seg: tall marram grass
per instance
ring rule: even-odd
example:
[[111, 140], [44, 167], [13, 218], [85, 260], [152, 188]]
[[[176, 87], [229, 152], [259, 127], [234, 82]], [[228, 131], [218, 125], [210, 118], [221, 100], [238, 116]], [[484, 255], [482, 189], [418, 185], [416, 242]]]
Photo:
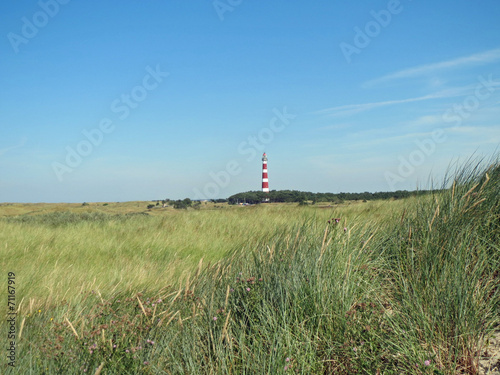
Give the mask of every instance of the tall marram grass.
[[396, 329], [405, 331], [410, 340], [427, 349], [437, 363], [446, 368], [473, 374], [477, 371], [481, 340], [494, 329], [499, 320], [499, 305], [500, 259], [499, 246], [500, 224], [500, 170], [498, 161], [486, 168], [470, 163], [445, 181], [445, 186], [430, 198], [420, 200], [406, 211], [395, 231], [387, 237], [385, 254], [389, 262], [388, 266], [392, 273], [394, 298], [398, 303]]
[[[31, 305], [33, 309], [45, 309], [62, 300], [70, 301], [83, 290], [99, 290], [105, 295], [115, 290], [134, 292], [151, 289], [158, 290], [158, 286], [177, 284], [182, 275], [195, 269], [202, 257], [206, 263], [219, 261], [232, 251], [268, 240], [276, 232], [312, 217], [321, 222], [326, 222], [332, 210], [317, 210], [313, 208], [281, 205], [260, 206], [240, 207], [233, 209], [189, 211], [170, 210], [158, 216], [139, 214], [109, 214], [97, 211], [85, 212], [57, 212], [9, 217], [0, 221], [0, 245], [2, 269], [17, 273], [19, 284], [16, 295], [22, 311]], [[381, 201], [368, 204], [350, 205], [342, 208], [343, 217], [364, 217], [367, 211], [380, 214]], [[6, 305], [0, 304], [0, 313], [6, 313]], [[385, 216], [391, 210], [386, 207], [383, 211]], [[398, 202], [391, 202], [393, 206], [398, 206]]]
[[[59, 249], [54, 255], [57, 259], [70, 256], [63, 249], [77, 243], [82, 252], [86, 244], [100, 255], [86, 254], [73, 263], [88, 261], [77, 267], [97, 268], [105, 282], [75, 289], [66, 303], [54, 301], [39, 313], [34, 307], [19, 314], [19, 323], [23, 328], [18, 344], [18, 364], [12, 373], [61, 374], [91, 373], [126, 374], [434, 374], [477, 373], [479, 355], [499, 320], [499, 293], [500, 175], [499, 162], [488, 168], [468, 164], [433, 194], [397, 202], [367, 203], [332, 210], [272, 205], [243, 210], [184, 212], [174, 217], [120, 219], [55, 226], [48, 233], [40, 223], [4, 223], [4, 228], [20, 235], [22, 230], [39, 231], [45, 245], [54, 236], [53, 242], [42, 250]], [[186, 227], [194, 238], [191, 246], [210, 250], [225, 249], [218, 259], [197, 261], [208, 253], [197, 252], [196, 262], [182, 265], [193, 271], [164, 280], [155, 270], [167, 261], [160, 256], [168, 247], [189, 250], [182, 240], [188, 241]], [[115, 278], [105, 275], [112, 259], [118, 262], [120, 255], [130, 262], [121, 264], [133, 278], [137, 269], [154, 271], [139, 282], [113, 285]], [[174, 225], [184, 236], [170, 239], [158, 231]], [[41, 251], [35, 235], [16, 247]], [[121, 244], [119, 252], [103, 255], [106, 240], [111, 244]], [[92, 234], [103, 242], [98, 246], [81, 238], [79, 233]]]
[[[175, 283], [183, 273], [193, 270], [201, 258], [213, 262], [218, 261], [234, 248], [240, 248], [246, 244], [264, 239], [286, 220], [278, 209], [268, 213], [268, 227], [258, 221], [255, 210], [236, 211], [230, 210], [196, 211], [184, 212], [172, 211], [163, 216], [133, 215], [111, 215], [98, 212], [86, 212], [80, 213], [60, 212], [31, 216], [12, 217], [0, 221], [0, 240], [2, 255], [2, 269], [17, 273], [19, 285], [17, 294], [18, 304], [23, 300], [21, 307], [25, 308], [31, 299], [36, 309], [45, 309], [60, 300], [70, 300], [82, 290], [100, 290], [105, 294], [114, 288], [118, 290], [137, 291]], [[0, 312], [6, 312], [3, 303]]]

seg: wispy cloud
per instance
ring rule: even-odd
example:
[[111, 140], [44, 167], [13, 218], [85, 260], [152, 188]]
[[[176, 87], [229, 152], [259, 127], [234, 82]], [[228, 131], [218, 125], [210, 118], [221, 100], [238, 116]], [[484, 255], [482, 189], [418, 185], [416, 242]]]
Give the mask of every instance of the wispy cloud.
[[402, 127], [407, 128], [416, 128], [414, 127], [420, 128], [429, 126], [433, 126], [439, 124], [443, 122], [442, 114], [434, 114], [430, 115], [427, 115], [421, 116], [413, 120], [408, 121], [401, 124]]
[[339, 130], [349, 128], [353, 126], [352, 124], [348, 123], [338, 123], [340, 124], [335, 124], [324, 126], [318, 128], [316, 129], [322, 131], [327, 130]]
[[423, 139], [427, 138], [432, 137], [434, 131], [416, 132], [408, 133], [390, 136], [386, 134], [377, 134], [374, 132], [366, 131], [368, 132], [360, 132], [352, 135], [353, 141], [349, 144], [353, 147], [359, 149], [373, 148], [376, 146], [390, 145], [392, 150], [394, 150], [396, 144], [400, 147], [406, 147], [408, 144], [417, 139]]
[[494, 135], [496, 139], [500, 139], [500, 124], [495, 126], [457, 126], [445, 128], [447, 132], [459, 134], [471, 134], [480, 137], [486, 138], [489, 138]]
[[473, 65], [482, 65], [492, 63], [500, 60], [500, 49], [493, 49], [484, 52], [478, 53], [463, 57], [458, 58], [451, 60], [435, 63], [422, 65], [402, 70], [365, 82], [362, 86], [366, 88], [397, 79], [407, 78], [422, 75], [432, 73], [438, 70], [445, 69], [455, 68]]
[[356, 104], [352, 104], [334, 107], [321, 110], [314, 113], [319, 114], [337, 116], [343, 116], [350, 115], [361, 112], [377, 108], [394, 105], [415, 102], [448, 97], [456, 96], [460, 95], [458, 90], [447, 90], [427, 95], [411, 98], [378, 102]]
[[27, 139], [27, 138], [23, 137], [19, 143], [19, 144], [9, 147], [2, 149], [0, 149], [0, 156], [1, 156], [12, 150], [22, 147], [26, 143]]
[[392, 100], [388, 101], [367, 103], [357, 104], [352, 104], [334, 107], [329, 108], [325, 109], [315, 112], [317, 114], [326, 114], [340, 116], [345, 115], [349, 115], [357, 113], [376, 108], [398, 104], [420, 101], [434, 98], [434, 95], [425, 95], [427, 96], [397, 100]]
[[[477, 86], [477, 82], [466, 86], [453, 87], [426, 95], [410, 98], [377, 102], [355, 104], [351, 104], [333, 107], [313, 112], [314, 114], [336, 116], [346, 116], [373, 109], [383, 107], [402, 104], [437, 99], [442, 99], [456, 97], [473, 94], [474, 90]], [[494, 82], [489, 86], [494, 87], [500, 87], [500, 81], [497, 82]]]

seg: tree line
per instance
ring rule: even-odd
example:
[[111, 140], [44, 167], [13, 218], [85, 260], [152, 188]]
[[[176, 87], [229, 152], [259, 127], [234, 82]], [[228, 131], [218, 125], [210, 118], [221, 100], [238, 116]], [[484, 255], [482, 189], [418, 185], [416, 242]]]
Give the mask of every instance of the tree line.
[[246, 203], [253, 204], [262, 203], [266, 198], [270, 202], [294, 202], [303, 203], [310, 202], [313, 204], [317, 202], [322, 202], [341, 203], [345, 201], [360, 200], [366, 201], [370, 200], [391, 199], [400, 199], [430, 192], [426, 190], [420, 190], [412, 191], [400, 190], [392, 192], [378, 192], [372, 193], [368, 192], [356, 193], [316, 193], [293, 190], [273, 190], [268, 193], [264, 193], [261, 191], [251, 191], [239, 193], [231, 196], [226, 200], [230, 204]]
[[[261, 203], [265, 201], [273, 203], [291, 203], [295, 202], [301, 204], [314, 204], [317, 202], [327, 202], [337, 204], [347, 201], [351, 201], [362, 200], [362, 201], [388, 199], [400, 199], [432, 192], [429, 190], [418, 190], [412, 191], [400, 190], [392, 192], [377, 192], [373, 193], [369, 192], [353, 193], [316, 193], [293, 190], [273, 190], [268, 193], [260, 191], [251, 191], [238, 193], [231, 196], [226, 199], [211, 199], [210, 201], [214, 203], [227, 203], [233, 205], [242, 203], [253, 204]], [[201, 205], [201, 201], [193, 201], [188, 198], [181, 200], [174, 200], [168, 199], [152, 201], [157, 203], [146, 206], [149, 210], [156, 206], [167, 205], [179, 209], [186, 209], [190, 208], [199, 209]]]

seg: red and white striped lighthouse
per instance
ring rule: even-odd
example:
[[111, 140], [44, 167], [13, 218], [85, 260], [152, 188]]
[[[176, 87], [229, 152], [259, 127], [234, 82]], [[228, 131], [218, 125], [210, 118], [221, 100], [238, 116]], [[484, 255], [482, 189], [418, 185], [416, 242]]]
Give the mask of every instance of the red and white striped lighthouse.
[[267, 166], [267, 157], [266, 153], [264, 153], [262, 159], [262, 191], [265, 193], [269, 193], [268, 173]]

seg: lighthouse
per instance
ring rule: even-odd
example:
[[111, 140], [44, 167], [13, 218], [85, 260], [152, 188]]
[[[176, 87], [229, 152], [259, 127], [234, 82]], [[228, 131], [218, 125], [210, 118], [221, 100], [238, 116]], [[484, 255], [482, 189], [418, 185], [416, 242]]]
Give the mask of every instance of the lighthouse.
[[[266, 153], [264, 153], [262, 159], [262, 191], [265, 193], [269, 193], [268, 173], [267, 166], [267, 157]], [[268, 201], [269, 199], [270, 198], [266, 198], [265, 201]]]

